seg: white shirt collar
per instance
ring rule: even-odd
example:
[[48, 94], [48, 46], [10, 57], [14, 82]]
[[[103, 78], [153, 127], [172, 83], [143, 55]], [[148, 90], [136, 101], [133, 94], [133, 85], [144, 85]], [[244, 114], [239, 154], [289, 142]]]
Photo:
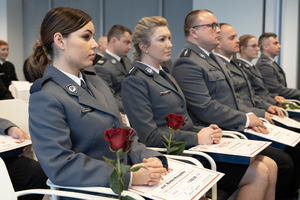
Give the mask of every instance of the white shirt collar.
[[102, 58], [103, 56], [104, 55], [99, 52], [96, 53], [101, 56]]
[[0, 62], [1, 66], [2, 65], [6, 62], [4, 60], [4, 63], [1, 59]]
[[[141, 63], [149, 67], [154, 70], [157, 74], [159, 74], [159, 70], [145, 63], [140, 61], [135, 61]], [[161, 66], [160, 65], [160, 70], [163, 70]]]
[[228, 58], [220, 54], [216, 53], [215, 54], [223, 58], [228, 62], [230, 62], [231, 59]]
[[74, 81], [80, 86], [81, 86], [81, 80], [83, 80], [85, 82], [84, 80], [81, 72], [79, 72], [79, 76], [78, 77], [72, 74], [66, 72], [59, 69], [59, 70]]
[[209, 52], [203, 48], [199, 46], [197, 47], [200, 48], [203, 52], [204, 50], [204, 53], [208, 56], [209, 56], [210, 52]]
[[238, 58], [238, 59], [243, 61], [247, 63], [250, 67], [253, 67], [254, 66], [252, 62], [250, 62], [242, 58]]
[[113, 57], [117, 60], [120, 61], [121, 60], [121, 56], [120, 58], [119, 56], [114, 54], [107, 49], [106, 48], [106, 53], [107, 53]]

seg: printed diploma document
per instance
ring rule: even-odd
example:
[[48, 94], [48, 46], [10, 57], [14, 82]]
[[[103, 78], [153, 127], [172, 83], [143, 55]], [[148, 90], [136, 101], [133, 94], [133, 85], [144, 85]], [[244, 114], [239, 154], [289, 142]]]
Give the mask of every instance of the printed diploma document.
[[287, 117], [282, 118], [277, 116], [278, 115], [274, 115], [272, 118], [273, 121], [275, 121], [284, 126], [287, 127], [298, 129], [300, 129], [300, 123], [297, 121]]
[[29, 145], [30, 143], [31, 145], [31, 140], [25, 140], [25, 141], [21, 143], [18, 139], [15, 139], [10, 136], [4, 135], [1, 134], [0, 137], [0, 153], [6, 152], [12, 150]]
[[169, 168], [167, 173], [163, 174], [162, 179], [157, 185], [151, 186], [133, 186], [129, 187], [129, 191], [135, 192], [141, 195], [152, 199], [159, 200], [197, 200], [205, 194], [224, 174], [222, 173], [199, 167], [168, 158], [168, 162]]
[[249, 157], [253, 157], [255, 156], [264, 149], [271, 144], [271, 142], [252, 140], [237, 139], [229, 138], [221, 138], [220, 142], [217, 144], [203, 145], [199, 145], [189, 149], [190, 150], [202, 151], [207, 153], [209, 152], [213, 153], [226, 154], [241, 156]]
[[258, 136], [262, 138], [263, 138], [280, 143], [294, 147], [295, 145], [299, 143], [300, 139], [300, 134], [297, 133], [293, 131], [270, 124], [266, 123], [264, 123], [264, 124], [269, 132], [270, 133], [266, 134], [258, 133], [251, 129], [245, 129], [245, 132]]

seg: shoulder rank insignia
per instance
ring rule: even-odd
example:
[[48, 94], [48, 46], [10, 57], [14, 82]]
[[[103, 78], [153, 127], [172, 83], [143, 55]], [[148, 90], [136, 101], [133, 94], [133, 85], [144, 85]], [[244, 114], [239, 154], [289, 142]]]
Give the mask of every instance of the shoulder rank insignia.
[[125, 77], [128, 75], [134, 75], [138, 68], [138, 67], [133, 66], [129, 71], [128, 69], [127, 75], [126, 73]]
[[260, 59], [263, 61], [261, 62], [267, 62], [269, 60], [265, 58]]
[[75, 86], [71, 83], [71, 84], [66, 85], [66, 87], [69, 92], [77, 94], [77, 87]]
[[99, 60], [98, 63], [100, 64], [102, 64], [106, 61], [102, 60]]
[[107, 58], [103, 58], [103, 57], [95, 64], [103, 65], [107, 60]]
[[52, 79], [50, 76], [47, 76], [43, 77], [39, 79], [36, 80], [33, 84], [30, 89], [30, 94], [31, 94], [37, 91], [40, 91], [43, 85], [48, 81]]
[[191, 50], [189, 49], [184, 49], [181, 54], [180, 57], [189, 57], [190, 56]]

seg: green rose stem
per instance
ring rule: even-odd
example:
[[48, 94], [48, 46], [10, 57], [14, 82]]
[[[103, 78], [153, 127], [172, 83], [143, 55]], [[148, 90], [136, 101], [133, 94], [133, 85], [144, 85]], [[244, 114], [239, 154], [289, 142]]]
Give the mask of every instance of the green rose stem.
[[[120, 156], [119, 152], [118, 154], [119, 150], [117, 153], [117, 157], [118, 169], [118, 174], [122, 175], [120, 174], [122, 174], [121, 171]], [[118, 199], [121, 199], [122, 186], [121, 183], [121, 178], [119, 175], [119, 179], [118, 183], [119, 181], [119, 186]], [[122, 148], [121, 153], [123, 150]]]
[[170, 137], [168, 143], [168, 147], [171, 148], [171, 141], [172, 137], [173, 129], [169, 127], [170, 131], [171, 129]]

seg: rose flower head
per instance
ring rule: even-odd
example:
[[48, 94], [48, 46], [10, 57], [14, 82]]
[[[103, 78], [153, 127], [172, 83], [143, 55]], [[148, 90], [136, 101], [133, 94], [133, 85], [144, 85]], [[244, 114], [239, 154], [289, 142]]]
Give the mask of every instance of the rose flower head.
[[180, 127], [185, 125], [186, 124], [184, 120], [185, 118], [182, 116], [178, 114], [176, 114], [170, 113], [172, 114], [168, 114], [165, 118], [167, 122], [167, 125], [168, 127], [174, 129], [172, 130], [176, 130], [180, 129]]
[[132, 129], [128, 129], [120, 128], [118, 127], [117, 129], [113, 129], [111, 128], [103, 132], [105, 139], [105, 141], [109, 142], [109, 144], [110, 148], [114, 151], [118, 151], [119, 149], [123, 148], [123, 152], [125, 152], [130, 149], [130, 145], [133, 141], [133, 139], [129, 139], [130, 135], [134, 132], [133, 131]]

